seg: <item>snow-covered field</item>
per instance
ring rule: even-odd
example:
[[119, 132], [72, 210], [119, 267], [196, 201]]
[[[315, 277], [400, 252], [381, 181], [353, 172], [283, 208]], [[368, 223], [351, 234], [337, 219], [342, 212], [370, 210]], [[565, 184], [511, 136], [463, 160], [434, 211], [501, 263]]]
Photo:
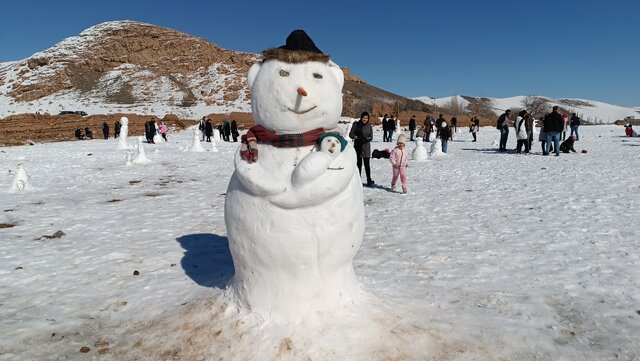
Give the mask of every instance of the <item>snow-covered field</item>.
[[[622, 126], [580, 127], [581, 139], [575, 147], [589, 153], [542, 157], [535, 141], [533, 155], [497, 154], [491, 143], [499, 138], [496, 129], [482, 128], [475, 144], [465, 132], [449, 146], [449, 154], [442, 159], [410, 164], [408, 196], [388, 191], [392, 171], [387, 160], [372, 160], [373, 178], [380, 186], [364, 189], [367, 234], [353, 265], [376, 309], [337, 310], [327, 324], [274, 325], [235, 308], [223, 289], [233, 272], [223, 217], [226, 187], [232, 171], [236, 144], [218, 143], [219, 152], [194, 153], [183, 150], [191, 144], [192, 131], [170, 135], [170, 143], [144, 146], [151, 163], [125, 166], [125, 154], [114, 140], [75, 141], [0, 149], [0, 223], [16, 226], [0, 229], [0, 360], [169, 360], [173, 359], [238, 360], [639, 360], [640, 352], [640, 231], [637, 227], [640, 210], [640, 138], [624, 138]], [[17, 163], [23, 163], [36, 190], [26, 193], [8, 193]], [[378, 129], [373, 148], [387, 148]], [[66, 234], [61, 238], [41, 238], [60, 230]], [[512, 132], [509, 147], [516, 147]]]

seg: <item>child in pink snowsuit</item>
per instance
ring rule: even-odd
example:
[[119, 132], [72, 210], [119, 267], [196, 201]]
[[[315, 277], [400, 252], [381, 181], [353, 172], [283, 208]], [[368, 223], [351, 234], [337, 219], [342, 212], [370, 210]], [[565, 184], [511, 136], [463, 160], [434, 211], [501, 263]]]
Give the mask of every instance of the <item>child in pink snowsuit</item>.
[[408, 150], [405, 148], [406, 138], [403, 134], [399, 134], [397, 141], [397, 147], [393, 149], [390, 155], [390, 161], [392, 165], [393, 174], [391, 187], [395, 190], [395, 185], [397, 181], [398, 177], [400, 177], [402, 188], [403, 193], [406, 194], [407, 192], [407, 170], [409, 158]]

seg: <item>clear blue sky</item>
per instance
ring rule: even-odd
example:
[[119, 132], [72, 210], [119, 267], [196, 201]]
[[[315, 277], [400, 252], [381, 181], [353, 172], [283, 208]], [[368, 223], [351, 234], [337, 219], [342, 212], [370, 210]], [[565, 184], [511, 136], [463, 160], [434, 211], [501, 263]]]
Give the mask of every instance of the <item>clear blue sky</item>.
[[373, 85], [409, 97], [426, 95], [440, 97], [455, 94], [494, 97], [541, 94], [552, 97], [571, 97], [607, 101], [618, 105], [640, 106], [640, 0], [581, 1], [561, 0], [514, 1], [386, 1], [382, 5], [370, 2], [330, 1], [171, 1], [162, 0], [151, 2], [133, 0], [89, 1], [32, 1], [4, 1], [0, 18], [0, 61], [20, 60], [100, 22], [125, 19], [146, 22], [175, 29], [204, 38], [226, 49], [256, 52], [282, 44], [290, 31], [298, 28], [305, 29], [320, 48], [342, 66], [348, 66], [354, 73]]

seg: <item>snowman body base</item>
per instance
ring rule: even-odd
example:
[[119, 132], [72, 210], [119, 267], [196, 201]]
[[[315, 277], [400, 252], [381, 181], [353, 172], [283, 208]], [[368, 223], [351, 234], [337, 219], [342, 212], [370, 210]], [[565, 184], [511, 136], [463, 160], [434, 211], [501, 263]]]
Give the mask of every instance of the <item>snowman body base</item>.
[[[326, 159], [312, 146], [292, 148], [275, 148], [270, 145], [258, 144], [260, 157], [257, 163], [249, 164], [236, 155], [236, 168], [227, 191], [225, 207], [225, 219], [235, 270], [231, 288], [238, 301], [251, 310], [276, 321], [288, 321], [306, 319], [330, 312], [338, 306], [353, 303], [361, 292], [353, 270], [352, 261], [361, 244], [364, 233], [364, 212], [361, 181], [355, 167], [355, 151], [349, 146], [326, 164]], [[316, 174], [306, 182], [295, 184], [297, 166]], [[307, 163], [302, 160], [310, 156]]]

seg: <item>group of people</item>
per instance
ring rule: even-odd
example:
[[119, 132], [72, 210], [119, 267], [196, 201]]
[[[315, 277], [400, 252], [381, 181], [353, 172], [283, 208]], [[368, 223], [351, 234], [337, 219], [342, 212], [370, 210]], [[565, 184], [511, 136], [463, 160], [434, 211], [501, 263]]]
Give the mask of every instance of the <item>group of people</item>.
[[145, 122], [145, 136], [147, 143], [155, 144], [154, 139], [156, 135], [160, 135], [165, 142], [168, 141], [167, 136], [167, 128], [165, 124], [161, 122], [157, 122], [155, 118], [150, 119], [152, 120]]
[[[220, 134], [220, 138], [226, 142], [230, 142], [232, 137], [233, 142], [237, 142], [239, 135], [238, 126], [236, 120], [231, 120], [231, 122], [224, 118], [223, 122], [217, 125], [217, 128]], [[199, 124], [199, 129], [202, 135], [202, 141], [211, 142], [211, 138], [213, 135], [213, 125], [211, 119], [204, 117], [203, 116]]]
[[[154, 138], [156, 135], [160, 135], [164, 141], [168, 141], [167, 135], [168, 131], [168, 127], [162, 122], [156, 120], [156, 118], [152, 118], [151, 120], [145, 123], [145, 138], [148, 143], [155, 143]], [[84, 129], [76, 128], [74, 132], [75, 138], [79, 140], [94, 139], [94, 135], [90, 128], [86, 127]], [[103, 139], [107, 140], [110, 136], [110, 128], [108, 122], [103, 122], [102, 127]], [[116, 140], [119, 137], [121, 128], [121, 123], [117, 120], [114, 124], [113, 136]]]
[[[566, 114], [560, 114], [558, 106], [554, 106], [551, 113], [544, 115], [540, 120], [541, 127], [539, 137], [541, 144], [542, 155], [549, 155], [552, 151], [558, 157], [560, 152], [566, 153], [575, 152], [574, 146], [574, 142], [579, 140], [579, 135], [578, 130], [582, 120], [578, 117], [574, 112], [570, 120]], [[514, 121], [511, 120], [511, 110], [507, 110], [498, 118], [496, 128], [501, 132], [499, 147], [499, 152], [507, 152], [506, 148], [509, 134], [509, 130], [512, 125], [515, 129], [517, 141], [516, 152], [521, 154], [524, 147], [524, 154], [530, 154], [533, 141], [533, 132], [535, 125], [535, 120], [532, 115], [525, 110], [520, 111]], [[569, 137], [566, 136], [570, 129]]]
[[383, 137], [383, 142], [392, 142], [393, 140], [393, 135], [396, 130], [396, 120], [393, 114], [389, 117], [388, 118], [388, 114], [384, 114], [382, 121]]
[[76, 128], [74, 132], [74, 135], [76, 139], [81, 140], [93, 139], [93, 132], [87, 127], [85, 127], [83, 132], [80, 128]]

